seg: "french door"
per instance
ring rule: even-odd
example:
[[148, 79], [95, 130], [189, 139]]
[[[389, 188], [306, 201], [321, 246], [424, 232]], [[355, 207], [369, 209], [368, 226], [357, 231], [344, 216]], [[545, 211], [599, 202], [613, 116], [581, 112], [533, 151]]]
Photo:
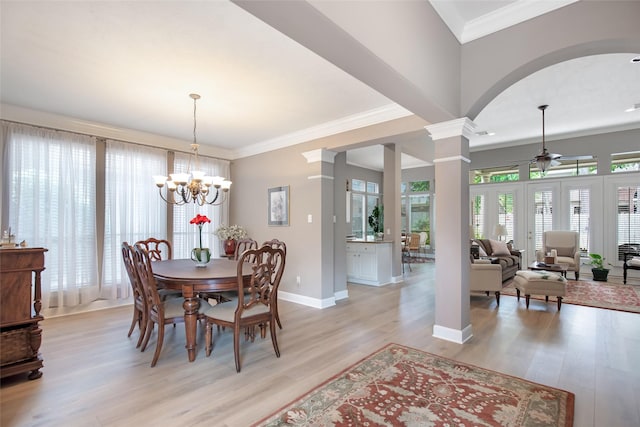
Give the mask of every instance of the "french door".
[[526, 255], [527, 265], [535, 259], [535, 251], [542, 248], [542, 238], [544, 231], [554, 230], [554, 224], [560, 224], [559, 210], [560, 194], [560, 182], [537, 182], [527, 184], [527, 248]]
[[542, 236], [545, 231], [552, 230], [568, 230], [578, 232], [582, 257], [588, 257], [588, 253], [592, 251], [599, 252], [591, 249], [601, 246], [603, 229], [603, 209], [602, 178], [584, 178], [568, 179], [564, 181], [527, 183], [527, 261], [532, 262], [535, 258], [535, 251], [542, 248]]

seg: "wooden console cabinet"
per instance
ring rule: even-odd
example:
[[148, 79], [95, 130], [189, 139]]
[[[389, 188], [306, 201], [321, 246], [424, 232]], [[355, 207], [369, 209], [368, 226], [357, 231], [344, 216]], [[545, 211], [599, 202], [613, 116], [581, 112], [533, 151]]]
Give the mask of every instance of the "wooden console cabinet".
[[28, 379], [36, 379], [42, 376], [40, 369], [43, 365], [43, 360], [39, 352], [42, 336], [42, 331], [38, 323], [44, 318], [40, 315], [41, 306], [41, 272], [45, 269], [44, 262], [44, 253], [48, 250], [44, 248], [14, 248], [9, 249], [0, 249], [0, 377], [4, 377], [30, 371]]

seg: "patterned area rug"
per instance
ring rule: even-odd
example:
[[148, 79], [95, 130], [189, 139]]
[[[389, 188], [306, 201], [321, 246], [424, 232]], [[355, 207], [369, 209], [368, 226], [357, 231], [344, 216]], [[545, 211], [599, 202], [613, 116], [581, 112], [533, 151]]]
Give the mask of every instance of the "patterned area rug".
[[[580, 305], [629, 312], [640, 313], [640, 286], [615, 284], [606, 282], [567, 280], [566, 296], [562, 298], [562, 303]], [[502, 294], [507, 295], [516, 296], [516, 291], [512, 283], [503, 289]], [[542, 295], [532, 295], [531, 299], [543, 300], [546, 298]], [[550, 303], [556, 301], [556, 297], [551, 296], [549, 299]]]
[[454, 426], [573, 426], [574, 394], [459, 362], [396, 344], [389, 344], [326, 382], [254, 426]]
[[431, 263], [435, 262], [435, 259], [430, 257], [420, 256], [413, 256], [409, 258], [404, 260], [405, 264], [406, 262], [413, 263]]

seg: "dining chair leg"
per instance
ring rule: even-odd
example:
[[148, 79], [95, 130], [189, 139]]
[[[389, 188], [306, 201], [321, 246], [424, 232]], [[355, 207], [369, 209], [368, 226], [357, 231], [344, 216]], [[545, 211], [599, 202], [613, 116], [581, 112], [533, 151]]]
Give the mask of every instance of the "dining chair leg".
[[147, 316], [143, 311], [139, 314], [141, 315], [140, 324], [140, 331], [138, 340], [135, 348], [139, 348], [141, 345], [147, 330], [148, 326], [148, 321]]
[[279, 328], [282, 329], [282, 325], [279, 316], [277, 301], [277, 296], [274, 300], [273, 307], [274, 305], [274, 316], [276, 321]]
[[154, 327], [154, 323], [148, 320], [147, 321], [147, 325], [145, 333], [145, 336], [142, 345], [141, 350], [143, 353], [146, 349], [150, 336], [153, 331]]
[[159, 324], [158, 327], [157, 339], [156, 348], [151, 365], [153, 368], [156, 364], [160, 354], [162, 348], [164, 336], [164, 329], [165, 329], [163, 324]]
[[240, 328], [237, 322], [234, 327], [234, 356], [235, 360], [236, 370], [238, 373], [241, 371], [240, 356], [239, 350], [240, 334]]
[[276, 355], [279, 359], [280, 355], [280, 354], [276, 336], [276, 327], [274, 322], [269, 320], [272, 343], [276, 354]]
[[207, 322], [206, 324], [205, 341], [205, 349], [206, 357], [209, 357], [211, 353], [212, 349], [212, 342], [213, 328], [211, 323]]
[[141, 320], [141, 313], [136, 309], [134, 309], [132, 322], [129, 329], [127, 337], [130, 337], [135, 327], [136, 323], [138, 323], [140, 328], [141, 328], [140, 322]]

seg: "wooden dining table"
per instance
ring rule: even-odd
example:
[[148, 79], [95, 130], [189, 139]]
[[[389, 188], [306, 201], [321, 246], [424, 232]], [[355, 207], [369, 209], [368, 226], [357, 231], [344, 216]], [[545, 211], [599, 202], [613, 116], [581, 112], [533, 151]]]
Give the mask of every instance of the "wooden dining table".
[[[200, 301], [198, 297], [198, 293], [229, 291], [237, 291], [237, 261], [226, 259], [213, 259], [204, 267], [197, 267], [191, 259], [173, 259], [153, 262], [153, 273], [159, 288], [175, 290], [180, 290], [184, 298], [183, 306], [185, 311], [184, 318], [186, 337], [186, 347], [190, 363], [195, 360], [197, 345], [197, 317]], [[249, 282], [252, 269], [250, 263], [243, 263], [243, 277], [245, 281]]]

